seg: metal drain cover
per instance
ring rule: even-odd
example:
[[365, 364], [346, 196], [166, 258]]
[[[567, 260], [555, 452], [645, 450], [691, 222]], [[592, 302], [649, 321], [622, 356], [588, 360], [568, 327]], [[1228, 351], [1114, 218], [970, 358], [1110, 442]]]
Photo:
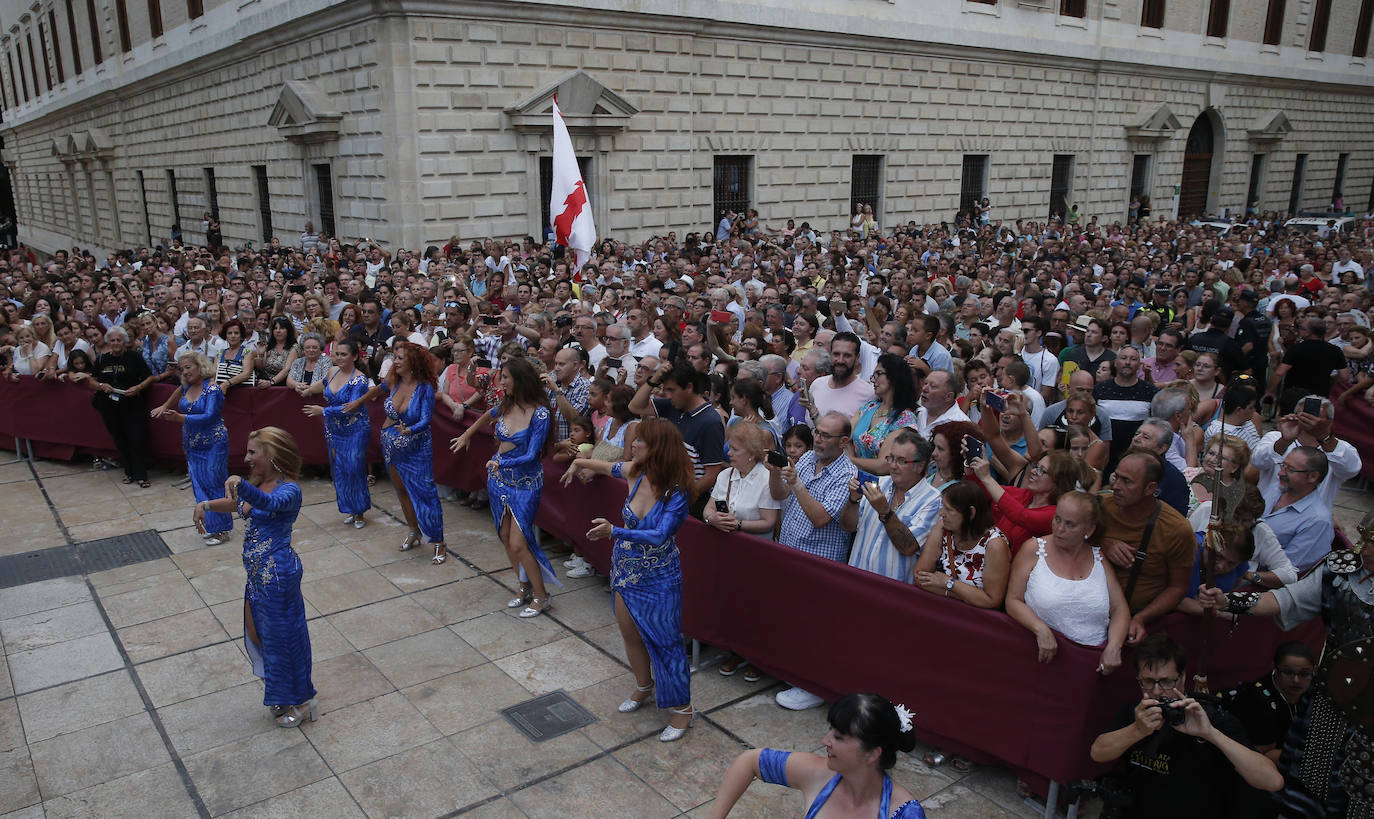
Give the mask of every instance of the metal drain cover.
[[0, 588], [7, 588], [60, 577], [94, 573], [171, 556], [170, 550], [156, 531], [148, 530], [77, 544], [73, 546], [66, 545], [0, 557]]
[[94, 573], [167, 557], [172, 554], [156, 530], [147, 530], [133, 533], [81, 543], [76, 545], [85, 573]]
[[8, 556], [0, 557], [0, 588], [7, 588], [62, 577], [81, 574], [82, 570], [81, 564], [74, 547], [64, 545]]
[[501, 710], [501, 714], [513, 726], [534, 743], [540, 743], [593, 723], [597, 719], [568, 695], [566, 691], [561, 689]]

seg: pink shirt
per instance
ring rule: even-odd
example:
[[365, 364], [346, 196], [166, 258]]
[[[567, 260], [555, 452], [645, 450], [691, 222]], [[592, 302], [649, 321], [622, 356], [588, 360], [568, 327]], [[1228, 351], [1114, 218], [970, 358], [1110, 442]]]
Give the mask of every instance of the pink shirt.
[[817, 378], [810, 386], [810, 394], [820, 416], [824, 416], [827, 412], [836, 411], [841, 413], [847, 418], [852, 418], [875, 394], [871, 383], [857, 376], [847, 386], [836, 388], [832, 386], [832, 376], [826, 375]]

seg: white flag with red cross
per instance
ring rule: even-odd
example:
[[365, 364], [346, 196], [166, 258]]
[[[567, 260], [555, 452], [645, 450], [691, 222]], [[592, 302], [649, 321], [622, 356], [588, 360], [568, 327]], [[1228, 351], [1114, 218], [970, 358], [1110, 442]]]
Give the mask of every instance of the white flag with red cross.
[[570, 137], [555, 96], [552, 109], [553, 123], [553, 174], [550, 204], [551, 226], [554, 232], [555, 243], [573, 250], [575, 261], [574, 273], [579, 279], [581, 269], [586, 263], [597, 237], [590, 204]]

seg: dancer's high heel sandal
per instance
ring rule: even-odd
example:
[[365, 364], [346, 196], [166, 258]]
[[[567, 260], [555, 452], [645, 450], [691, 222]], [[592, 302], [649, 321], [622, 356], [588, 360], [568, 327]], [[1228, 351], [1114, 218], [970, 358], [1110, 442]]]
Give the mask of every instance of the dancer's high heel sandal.
[[353, 527], [360, 530], [366, 526], [366, 518], [361, 514], [353, 516], [352, 523]]
[[524, 618], [530, 618], [538, 616], [550, 610], [552, 606], [551, 600], [547, 596], [544, 598], [531, 598], [530, 603], [527, 607], [520, 612], [519, 617]]
[[664, 728], [659, 737], [660, 742], [671, 742], [679, 740], [691, 726], [695, 722], [696, 710], [689, 705], [682, 709], [675, 708], [670, 710], [670, 713], [678, 715], [691, 715], [687, 725], [680, 728], [669, 725]]
[[637, 700], [632, 697], [628, 698], [618, 706], [619, 713], [631, 713], [637, 710], [654, 695], [651, 693], [655, 687], [652, 681], [644, 686], [636, 685], [636, 693], [649, 693], [643, 700]]
[[516, 597], [509, 600], [506, 604], [508, 608], [518, 608], [529, 604], [533, 598], [532, 595], [532, 584], [523, 582], [520, 586]]
[[443, 564], [446, 560], [446, 546], [442, 543], [433, 544], [435, 551], [434, 556], [431, 561], [432, 565], [438, 565]]
[[406, 551], [420, 544], [421, 534], [418, 529], [413, 529], [400, 546], [400, 551]]
[[318, 710], [316, 697], [307, 702], [287, 708], [276, 720], [278, 726], [286, 728], [296, 727], [308, 718], [312, 722], [318, 720]]

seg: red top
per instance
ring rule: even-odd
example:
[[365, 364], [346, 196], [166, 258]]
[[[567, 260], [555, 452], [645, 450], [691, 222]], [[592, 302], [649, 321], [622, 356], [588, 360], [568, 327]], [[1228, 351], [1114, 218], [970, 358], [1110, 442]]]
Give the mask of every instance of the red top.
[[992, 509], [997, 527], [1007, 536], [1013, 557], [1024, 543], [1031, 538], [1044, 536], [1050, 534], [1056, 507], [1052, 504], [1032, 509], [1028, 508], [1034, 494], [1030, 490], [1017, 487], [1003, 487], [1004, 493], [1000, 501], [994, 503]]

